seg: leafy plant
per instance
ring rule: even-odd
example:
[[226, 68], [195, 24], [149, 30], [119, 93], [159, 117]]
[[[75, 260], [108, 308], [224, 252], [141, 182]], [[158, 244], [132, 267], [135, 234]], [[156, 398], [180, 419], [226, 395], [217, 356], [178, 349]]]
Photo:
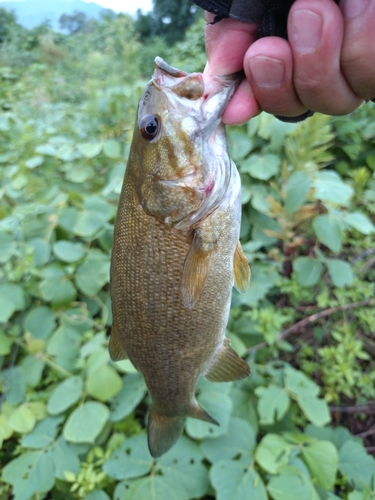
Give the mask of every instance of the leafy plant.
[[[143, 379], [128, 360], [114, 363], [109, 360], [107, 331], [111, 321], [108, 275], [114, 219], [131, 137], [137, 100], [144, 86], [145, 69], [137, 67], [140, 42], [134, 39], [134, 22], [122, 15], [91, 25], [93, 30], [53, 39], [63, 57], [57, 61], [44, 60], [42, 43], [22, 48], [15, 67], [0, 68], [0, 198], [0, 386], [2, 390], [0, 426], [1, 497], [22, 500], [49, 498], [70, 500], [191, 499], [200, 498], [274, 500], [296, 498], [322, 500], [370, 500], [375, 494], [375, 460], [366, 450], [373, 451], [371, 412], [365, 420], [359, 408], [371, 410], [375, 383], [374, 345], [374, 263], [375, 167], [373, 107], [365, 105], [349, 117], [330, 118], [317, 115], [299, 125], [284, 124], [265, 114], [227, 132], [232, 154], [241, 173], [243, 188], [242, 245], [252, 267], [251, 286], [244, 296], [234, 292], [227, 334], [236, 350], [249, 360], [253, 374], [245, 381], [217, 385], [202, 379], [198, 386], [197, 400], [211, 413], [219, 417], [220, 427], [188, 418], [184, 436], [171, 451], [155, 461], [148, 454], [145, 431], [149, 401]], [[188, 29], [187, 38], [176, 46], [173, 64], [192, 71], [204, 57], [199, 24]], [[351, 419], [343, 417], [347, 404], [359, 414]], [[365, 437], [364, 443], [346, 427]], [[145, 45], [145, 53], [150, 54], [154, 48]]]

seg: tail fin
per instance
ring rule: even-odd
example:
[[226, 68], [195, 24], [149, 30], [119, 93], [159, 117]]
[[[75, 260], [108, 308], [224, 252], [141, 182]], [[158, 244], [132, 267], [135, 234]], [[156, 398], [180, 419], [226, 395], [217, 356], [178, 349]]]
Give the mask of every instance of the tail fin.
[[[150, 453], [154, 458], [161, 456], [165, 453], [174, 445], [181, 435], [183, 431], [186, 419], [186, 416], [178, 416], [172, 417], [164, 416], [156, 412], [151, 405], [148, 422], [148, 445]], [[220, 424], [214, 419], [201, 407], [196, 403], [191, 409], [187, 416], [195, 418], [217, 425]]]
[[182, 416], [171, 417], [160, 415], [151, 406], [148, 421], [148, 445], [150, 453], [154, 458], [158, 457], [167, 452], [176, 442], [182, 434], [186, 419], [187, 418]]

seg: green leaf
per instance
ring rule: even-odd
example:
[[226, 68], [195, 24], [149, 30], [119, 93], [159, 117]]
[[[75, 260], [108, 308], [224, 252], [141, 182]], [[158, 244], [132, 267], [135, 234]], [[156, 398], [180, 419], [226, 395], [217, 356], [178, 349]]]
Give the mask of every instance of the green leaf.
[[44, 157], [42, 156], [34, 156], [25, 161], [25, 166], [30, 169], [33, 169], [41, 165], [44, 161]]
[[47, 144], [42, 144], [38, 146], [35, 148], [35, 152], [40, 154], [42, 155], [51, 156], [55, 156], [56, 154], [56, 150], [54, 146], [50, 144], [46, 143]]
[[284, 378], [285, 386], [290, 392], [299, 397], [317, 396], [319, 392], [319, 386], [314, 382], [307, 377], [304, 373], [289, 366], [285, 370], [284, 374]]
[[121, 156], [121, 145], [119, 141], [113, 139], [109, 139], [103, 143], [103, 153], [109, 158], [115, 159]]
[[90, 212], [99, 214], [104, 217], [105, 220], [108, 221], [114, 217], [115, 213], [113, 206], [109, 204], [106, 200], [98, 196], [90, 196], [85, 200], [84, 205], [84, 209]]
[[80, 332], [72, 326], [68, 325], [63, 325], [56, 330], [49, 341], [47, 347], [47, 352], [52, 355], [56, 356], [55, 362], [67, 370], [71, 370], [75, 369], [76, 361], [79, 355], [79, 347], [81, 339]]
[[3, 330], [0, 330], [0, 356], [4, 356], [10, 353], [11, 352], [12, 340], [7, 336]]
[[105, 222], [105, 217], [101, 214], [97, 212], [84, 210], [85, 211], [80, 212], [78, 216], [72, 229], [73, 233], [76, 235], [87, 238], [93, 237], [103, 226]]
[[37, 424], [34, 428], [32, 432], [24, 436], [21, 442], [22, 446], [28, 448], [43, 448], [49, 445], [54, 440], [56, 436], [58, 431], [58, 427], [63, 420], [63, 417], [48, 417]]
[[346, 441], [339, 450], [339, 469], [342, 475], [347, 477], [349, 483], [360, 489], [370, 488], [372, 485], [372, 481], [375, 476], [375, 459], [371, 456], [367, 454], [362, 444], [356, 441]]
[[297, 171], [292, 174], [288, 180], [285, 186], [285, 208], [288, 213], [293, 213], [301, 207], [305, 201], [311, 186], [311, 180], [305, 173], [301, 171]]
[[302, 455], [309, 469], [313, 480], [321, 487], [327, 490], [333, 489], [335, 483], [338, 466], [338, 461], [339, 459], [336, 447], [330, 441], [320, 441], [306, 445], [302, 449]]
[[10, 404], [15, 406], [19, 404], [24, 401], [26, 393], [26, 383], [24, 374], [22, 368], [18, 366], [16, 366], [0, 372], [0, 384], [4, 384], [4, 389], [0, 392], [4, 392], [6, 396], [6, 401]]
[[56, 327], [56, 314], [49, 308], [45, 306], [41, 306], [33, 309], [28, 313], [25, 319], [25, 331], [30, 333], [35, 339], [44, 339], [48, 337]]
[[321, 171], [316, 174], [316, 178], [314, 182], [315, 192], [314, 197], [319, 200], [334, 203], [341, 206], [348, 206], [351, 198], [354, 192], [350, 186], [344, 183], [339, 175], [333, 171]]
[[183, 500], [187, 499], [186, 492], [183, 486], [174, 481], [166, 481], [162, 476], [154, 475], [150, 475], [150, 476], [134, 480], [130, 480], [126, 482], [126, 488], [123, 495], [121, 496], [121, 500], [159, 500], [163, 499], [174, 500]]
[[109, 417], [109, 411], [106, 406], [98, 402], [89, 401], [74, 410], [70, 415], [63, 429], [63, 436], [67, 441], [75, 443], [93, 443], [103, 428]]
[[309, 500], [320, 500], [320, 498], [316, 492], [312, 483], [297, 467], [289, 466], [284, 468], [277, 477], [272, 477], [268, 484], [267, 488], [273, 500], [294, 500], [298, 499]]
[[63, 412], [69, 408], [79, 400], [81, 396], [83, 387], [83, 381], [81, 377], [75, 376], [67, 379], [57, 386], [51, 394], [48, 402], [47, 409], [50, 414], [55, 415]]
[[88, 296], [96, 295], [109, 280], [109, 268], [110, 264], [108, 256], [97, 252], [88, 255], [84, 262], [78, 267], [75, 280], [78, 289]]
[[256, 449], [255, 458], [258, 464], [266, 471], [272, 474], [275, 474], [280, 471], [281, 467], [287, 464], [291, 453], [291, 446], [285, 439], [278, 435], [274, 434], [268, 434], [264, 436]]
[[342, 260], [338, 259], [326, 259], [324, 264], [326, 264], [333, 283], [335, 286], [340, 287], [351, 286], [354, 280], [354, 276], [350, 264]]
[[16, 250], [16, 244], [11, 236], [10, 236], [6, 233], [2, 231], [0, 231], [0, 263], [4, 263], [11, 259], [11, 257], [15, 254]]
[[197, 419], [187, 418], [186, 431], [189, 436], [196, 439], [202, 439], [208, 437], [215, 437], [220, 436], [226, 433], [228, 428], [232, 405], [232, 401], [228, 395], [218, 392], [214, 392], [214, 388], [212, 392], [204, 391], [197, 398], [198, 402], [209, 414], [219, 422], [220, 426], [218, 426]]
[[279, 157], [273, 154], [257, 155], [253, 154], [241, 163], [241, 172], [247, 172], [254, 178], [262, 180], [267, 180], [278, 173], [280, 168], [281, 161]]
[[90, 159], [90, 158], [94, 158], [96, 156], [101, 152], [102, 148], [102, 144], [100, 143], [93, 143], [85, 142], [87, 143], [82, 143], [78, 145], [78, 149], [83, 156]]
[[[12, 302], [15, 311], [22, 311], [25, 307], [25, 301], [24, 292], [21, 286], [12, 283], [0, 284], [0, 294], [6, 297], [10, 301]], [[3, 304], [1, 301], [1, 309], [3, 308]]]
[[148, 474], [153, 463], [153, 459], [150, 454], [147, 445], [147, 439], [145, 434], [140, 435], [136, 435], [126, 439], [118, 449], [116, 449], [109, 459], [103, 464], [103, 470], [111, 477], [118, 480], [134, 478]]
[[77, 475], [80, 470], [80, 461], [78, 455], [85, 451], [82, 447], [82, 445], [67, 443], [61, 435], [48, 449], [48, 454], [55, 467], [55, 477], [65, 482], [66, 478], [64, 473], [67, 471]]
[[14, 302], [9, 298], [7, 296], [5, 293], [0, 291], [0, 301], [1, 305], [0, 314], [0, 323], [4, 322], [4, 323], [8, 321], [16, 310]]
[[244, 158], [249, 154], [253, 147], [253, 140], [249, 136], [249, 135], [240, 130], [233, 129], [229, 129], [228, 134], [228, 140], [230, 148], [230, 152], [231, 156], [235, 162]]
[[336, 253], [340, 251], [342, 244], [342, 237], [341, 230], [340, 226], [337, 221], [328, 215], [320, 215], [315, 217], [312, 223], [313, 228], [318, 239], [322, 244], [328, 247], [331, 251]]
[[259, 387], [254, 391], [259, 398], [258, 405], [258, 411], [260, 418], [260, 423], [263, 425], [270, 425], [281, 419], [287, 411], [290, 405], [290, 400], [284, 389], [281, 388], [271, 383], [268, 387]]
[[30, 432], [34, 428], [36, 421], [35, 415], [28, 406], [24, 405], [17, 408], [9, 418], [9, 424], [12, 429], [20, 434], [24, 434]]
[[229, 423], [228, 430], [226, 434], [213, 439], [209, 438], [202, 442], [201, 447], [203, 452], [210, 462], [214, 463], [223, 459], [230, 459], [239, 455], [242, 457], [251, 457], [255, 447], [255, 432], [249, 423], [240, 418], [232, 417]]
[[344, 221], [348, 224], [363, 234], [368, 235], [375, 231], [375, 226], [367, 216], [359, 212], [353, 212], [345, 215]]
[[43, 298], [47, 301], [51, 301], [53, 306], [56, 307], [63, 305], [67, 305], [71, 303], [76, 297], [77, 292], [74, 286], [68, 277], [63, 274], [59, 277], [53, 277], [45, 279], [40, 283], [40, 288]]
[[11, 437], [13, 433], [13, 430], [9, 424], [9, 423], [6, 416], [0, 415], [0, 449], [2, 448], [3, 442]]
[[268, 497], [262, 480], [258, 473], [251, 467], [241, 461], [237, 461], [221, 460], [213, 465], [210, 470], [210, 475], [211, 481], [216, 492], [216, 496], [217, 500], [242, 500], [246, 499], [257, 500], [267, 500]]
[[45, 364], [43, 360], [37, 357], [33, 354], [30, 354], [23, 359], [20, 365], [23, 371], [26, 384], [30, 387], [36, 387], [39, 383], [42, 377], [43, 371]]
[[302, 257], [297, 257], [293, 263], [293, 269], [297, 274], [297, 279], [299, 283], [303, 286], [313, 286], [317, 284], [321, 277], [322, 273], [323, 267], [321, 262], [314, 258]]
[[84, 500], [110, 500], [110, 498], [104, 490], [94, 490], [87, 496], [86, 496]]
[[28, 241], [28, 245], [30, 245], [33, 251], [34, 261], [35, 265], [38, 267], [45, 265], [49, 261], [51, 253], [50, 247], [49, 243], [41, 238], [34, 238]]
[[122, 420], [132, 412], [144, 397], [147, 390], [143, 377], [138, 373], [131, 373], [122, 378], [123, 382], [122, 388], [114, 398], [111, 403], [111, 408], [110, 421], [115, 422]]
[[118, 373], [111, 367], [107, 365], [103, 365], [97, 370], [90, 374], [87, 379], [86, 388], [87, 393], [103, 402], [111, 399], [122, 389], [122, 380]]
[[[174, 447], [157, 460], [156, 474], [161, 473], [167, 483], [171, 484], [174, 483], [185, 490], [184, 498], [201, 498], [209, 491], [209, 485], [208, 472], [206, 467], [203, 463], [203, 454], [198, 445], [183, 435], [178, 441]], [[194, 477], [194, 481], [190, 480]]]
[[331, 417], [327, 403], [322, 399], [315, 397], [309, 396], [304, 397], [299, 397], [297, 400], [298, 404], [305, 415], [313, 424], [317, 426], [321, 426], [325, 425], [331, 421]]
[[78, 242], [72, 242], [64, 240], [60, 240], [53, 245], [53, 251], [56, 257], [60, 260], [64, 262], [70, 263], [75, 262], [79, 260], [84, 256], [85, 252], [85, 248], [83, 244]]
[[3, 470], [2, 477], [4, 481], [13, 485], [13, 492], [15, 496], [15, 500], [29, 500], [36, 492], [43, 493], [48, 492], [54, 486], [55, 480], [55, 475], [54, 466], [45, 450], [27, 452], [8, 463]]

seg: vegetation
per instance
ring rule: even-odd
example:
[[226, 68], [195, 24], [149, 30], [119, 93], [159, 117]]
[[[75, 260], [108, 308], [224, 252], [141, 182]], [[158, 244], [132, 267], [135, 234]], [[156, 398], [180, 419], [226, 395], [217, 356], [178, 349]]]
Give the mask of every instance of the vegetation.
[[0, 387], [3, 391], [0, 418], [0, 498], [18, 500], [63, 499], [114, 500], [147, 499], [290, 500], [369, 500], [375, 496], [375, 405], [375, 302], [374, 298], [375, 136], [374, 108], [368, 103], [348, 117], [333, 118], [317, 115], [299, 125], [281, 123], [266, 113], [228, 131], [231, 152], [241, 174], [243, 186], [243, 218], [241, 240], [253, 271], [250, 289], [244, 296], [234, 292], [228, 334], [235, 349], [249, 361], [253, 373], [245, 382], [216, 384], [200, 380], [197, 400], [220, 421], [220, 428], [189, 418], [184, 436], [168, 454], [154, 461], [147, 451], [145, 429], [149, 400], [142, 377], [127, 360], [115, 364], [109, 360], [107, 331], [111, 323], [108, 275], [114, 218], [128, 153], [137, 101], [152, 70], [152, 59], [157, 55], [189, 71], [204, 68], [202, 21], [188, 29], [185, 39], [169, 49], [163, 37], [146, 44], [136, 36], [135, 22], [125, 15], [107, 17], [67, 36], [44, 27], [24, 31], [10, 17], [0, 45], [0, 312]]

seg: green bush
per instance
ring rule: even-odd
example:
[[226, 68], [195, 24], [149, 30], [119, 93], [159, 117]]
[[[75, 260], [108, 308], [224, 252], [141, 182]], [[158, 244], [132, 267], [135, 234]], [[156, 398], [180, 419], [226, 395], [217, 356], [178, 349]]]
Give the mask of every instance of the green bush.
[[[131, 136], [137, 100], [144, 86], [142, 70], [137, 71], [137, 41], [128, 40], [130, 51], [103, 42], [96, 31], [80, 35], [87, 54], [78, 87], [79, 71], [73, 36], [62, 45], [63, 60], [33, 63], [24, 70], [0, 70], [0, 198], [0, 386], [4, 392], [0, 417], [1, 499], [13, 494], [15, 500], [51, 498], [101, 500], [217, 498], [221, 500], [252, 499], [370, 500], [375, 494], [375, 459], [366, 452], [363, 442], [338, 423], [337, 405], [369, 405], [374, 398], [374, 265], [375, 163], [373, 107], [367, 104], [348, 117], [330, 118], [318, 115], [299, 125], [284, 124], [265, 114], [227, 132], [231, 153], [241, 173], [243, 188], [242, 244], [253, 271], [249, 291], [243, 296], [234, 291], [228, 331], [233, 347], [251, 363], [252, 375], [242, 382], [215, 384], [202, 379], [198, 386], [198, 401], [221, 421], [219, 427], [188, 418], [185, 435], [169, 453], [154, 461], [147, 451], [145, 429], [149, 400], [143, 379], [129, 361], [114, 363], [109, 360], [107, 331], [111, 323], [108, 276], [114, 219]], [[118, 26], [100, 26], [111, 39], [114, 28], [123, 32], [126, 21], [120, 19]], [[178, 58], [190, 45], [179, 44], [173, 64], [186, 68]], [[133, 68], [126, 79], [116, 63], [122, 56], [124, 69]], [[90, 39], [102, 42], [90, 50]], [[187, 35], [198, 38], [194, 26]]]

